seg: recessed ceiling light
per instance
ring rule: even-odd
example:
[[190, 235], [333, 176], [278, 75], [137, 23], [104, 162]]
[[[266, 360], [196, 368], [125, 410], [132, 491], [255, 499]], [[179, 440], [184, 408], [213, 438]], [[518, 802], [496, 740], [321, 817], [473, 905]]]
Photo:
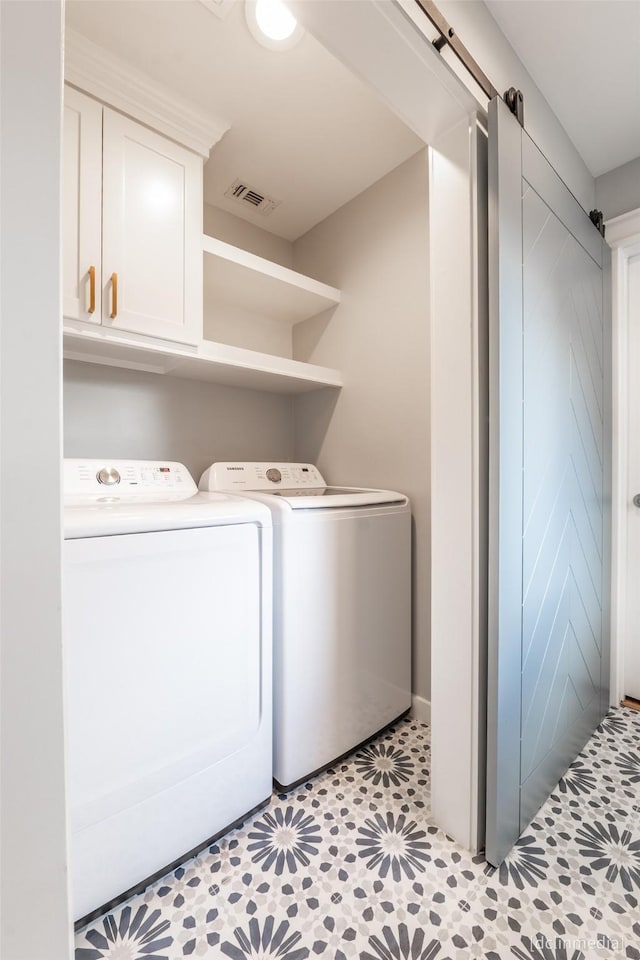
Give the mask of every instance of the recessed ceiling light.
[[303, 32], [302, 28], [281, 0], [246, 0], [245, 7], [247, 21], [252, 34], [259, 43], [271, 49], [282, 50], [291, 48], [298, 42]]

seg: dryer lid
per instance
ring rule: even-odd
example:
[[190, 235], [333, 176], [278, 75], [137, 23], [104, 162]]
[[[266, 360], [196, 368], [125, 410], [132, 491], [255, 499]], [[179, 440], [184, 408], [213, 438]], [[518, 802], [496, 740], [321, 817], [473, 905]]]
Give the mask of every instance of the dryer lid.
[[235, 523], [255, 523], [271, 526], [271, 518], [268, 510], [260, 504], [221, 493], [200, 493], [185, 465], [169, 461], [88, 460], [64, 459], [64, 539], [195, 528]]
[[261, 503], [220, 494], [198, 494], [192, 497], [160, 503], [110, 501], [76, 504], [64, 504], [64, 539], [72, 539], [195, 529], [233, 524], [252, 523], [270, 527], [272, 523], [270, 511]]

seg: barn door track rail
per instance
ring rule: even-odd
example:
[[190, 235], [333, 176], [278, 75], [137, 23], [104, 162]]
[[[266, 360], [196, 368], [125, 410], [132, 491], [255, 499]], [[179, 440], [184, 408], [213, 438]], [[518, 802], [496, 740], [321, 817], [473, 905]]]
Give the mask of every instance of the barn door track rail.
[[[439, 36], [431, 42], [439, 54], [448, 45], [474, 80], [490, 100], [501, 95], [466, 47], [457, 36], [454, 29], [442, 14], [433, 0], [414, 0], [438, 32]], [[510, 111], [524, 129], [524, 98], [522, 92], [514, 87], [510, 87], [502, 97]], [[604, 238], [605, 232], [602, 212], [594, 208], [588, 215], [595, 227]]]

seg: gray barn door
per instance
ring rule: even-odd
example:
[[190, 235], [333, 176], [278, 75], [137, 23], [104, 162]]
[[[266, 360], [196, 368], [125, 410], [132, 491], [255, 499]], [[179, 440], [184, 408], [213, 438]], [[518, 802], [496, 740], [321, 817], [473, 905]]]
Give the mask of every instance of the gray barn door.
[[486, 858], [499, 864], [601, 720], [608, 707], [609, 644], [610, 326], [607, 307], [608, 251], [596, 227], [501, 100], [490, 104], [489, 150], [490, 403], [489, 611]]

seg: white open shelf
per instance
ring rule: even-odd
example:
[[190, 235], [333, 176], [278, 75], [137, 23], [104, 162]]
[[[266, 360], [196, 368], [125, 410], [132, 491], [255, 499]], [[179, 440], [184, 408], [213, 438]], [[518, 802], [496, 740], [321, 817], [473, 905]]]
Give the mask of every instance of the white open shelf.
[[207, 235], [203, 235], [205, 297], [222, 305], [229, 304], [292, 325], [309, 318], [339, 303], [341, 295], [338, 289]]
[[[204, 339], [192, 348], [132, 334], [116, 334], [114, 330], [97, 327], [90, 329], [69, 327], [64, 330], [64, 358], [184, 378], [281, 393], [302, 393], [326, 387], [342, 387], [342, 379], [339, 371], [283, 357]], [[340, 291], [332, 287], [214, 238], [203, 235], [205, 297], [216, 305], [238, 307], [255, 315], [279, 321], [290, 326], [309, 318], [340, 302]]]
[[326, 387], [342, 387], [342, 379], [339, 371], [290, 359], [227, 345], [205, 341], [193, 349], [124, 337], [114, 337], [112, 330], [107, 337], [99, 331], [66, 330], [63, 335], [64, 358], [191, 379], [280, 393], [302, 393]]

